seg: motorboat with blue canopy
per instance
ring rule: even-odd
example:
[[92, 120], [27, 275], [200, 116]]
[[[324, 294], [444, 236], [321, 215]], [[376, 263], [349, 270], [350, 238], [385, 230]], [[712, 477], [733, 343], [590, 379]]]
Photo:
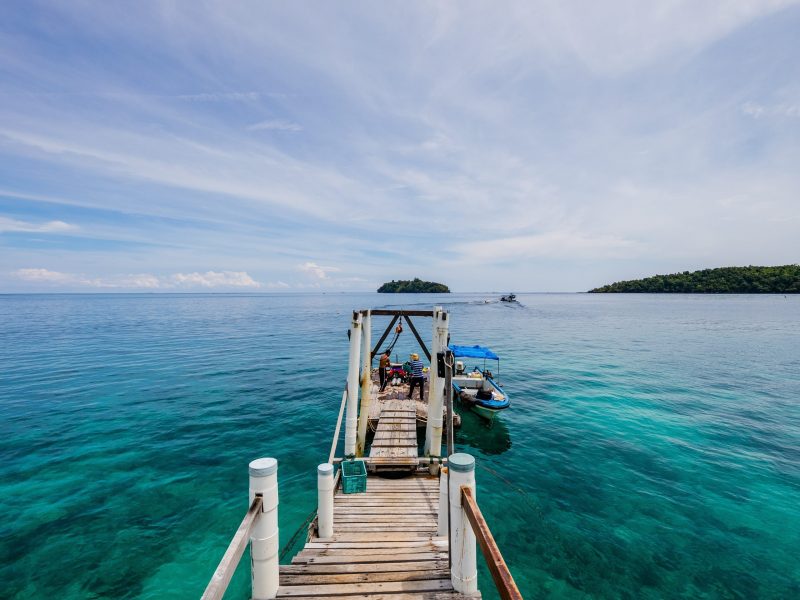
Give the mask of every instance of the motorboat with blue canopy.
[[[470, 407], [476, 413], [490, 421], [494, 419], [498, 412], [509, 407], [510, 403], [508, 395], [495, 380], [494, 375], [486, 366], [486, 360], [493, 360], [497, 362], [497, 372], [499, 376], [500, 357], [488, 347], [476, 345], [458, 345], [452, 344], [448, 347], [453, 353], [455, 361], [452, 385], [456, 395], [463, 405]], [[465, 361], [459, 359], [474, 359], [483, 361], [482, 365], [477, 364], [469, 371], [465, 366]]]

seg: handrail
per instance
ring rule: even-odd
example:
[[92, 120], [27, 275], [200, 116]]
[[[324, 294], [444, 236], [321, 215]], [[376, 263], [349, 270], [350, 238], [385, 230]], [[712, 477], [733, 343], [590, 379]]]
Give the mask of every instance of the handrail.
[[254, 498], [246, 514], [238, 528], [200, 600], [220, 600], [223, 596], [237, 567], [245, 549], [252, 529], [262, 510], [263, 498], [259, 495]]
[[522, 596], [508, 568], [485, 520], [469, 487], [461, 486], [461, 503], [465, 514], [479, 543], [488, 567], [500, 596], [504, 600], [522, 600]]
[[330, 452], [328, 462], [332, 464], [334, 458], [340, 432], [341, 425], [344, 413], [348, 392], [348, 386], [346, 381], [343, 394], [337, 422], [333, 438]]

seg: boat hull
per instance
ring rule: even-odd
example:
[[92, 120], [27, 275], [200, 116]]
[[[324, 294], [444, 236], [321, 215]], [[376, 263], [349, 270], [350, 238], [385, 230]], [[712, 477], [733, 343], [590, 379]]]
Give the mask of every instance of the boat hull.
[[494, 388], [492, 400], [481, 400], [476, 397], [474, 388], [461, 387], [455, 382], [453, 382], [453, 388], [461, 403], [483, 418], [489, 421], [493, 421], [497, 414], [510, 406], [510, 401], [506, 392], [500, 389], [498, 385], [491, 379], [481, 379], [480, 382], [487, 381]]

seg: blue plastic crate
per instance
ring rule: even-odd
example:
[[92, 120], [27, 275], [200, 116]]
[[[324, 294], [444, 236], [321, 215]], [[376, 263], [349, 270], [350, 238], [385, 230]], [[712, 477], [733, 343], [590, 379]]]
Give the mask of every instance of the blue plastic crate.
[[341, 475], [342, 489], [345, 494], [362, 493], [366, 493], [366, 486], [367, 474], [365, 464], [363, 460], [346, 460], [341, 463]]

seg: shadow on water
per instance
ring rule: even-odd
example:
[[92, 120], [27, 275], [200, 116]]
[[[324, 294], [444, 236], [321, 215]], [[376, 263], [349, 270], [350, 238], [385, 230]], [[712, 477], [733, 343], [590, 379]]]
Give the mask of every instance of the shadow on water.
[[456, 432], [455, 441], [459, 444], [465, 445], [479, 450], [486, 455], [496, 455], [503, 454], [511, 448], [511, 442], [510, 433], [501, 416], [496, 417], [492, 424], [467, 408], [457, 404], [456, 408], [462, 419], [461, 426]]

